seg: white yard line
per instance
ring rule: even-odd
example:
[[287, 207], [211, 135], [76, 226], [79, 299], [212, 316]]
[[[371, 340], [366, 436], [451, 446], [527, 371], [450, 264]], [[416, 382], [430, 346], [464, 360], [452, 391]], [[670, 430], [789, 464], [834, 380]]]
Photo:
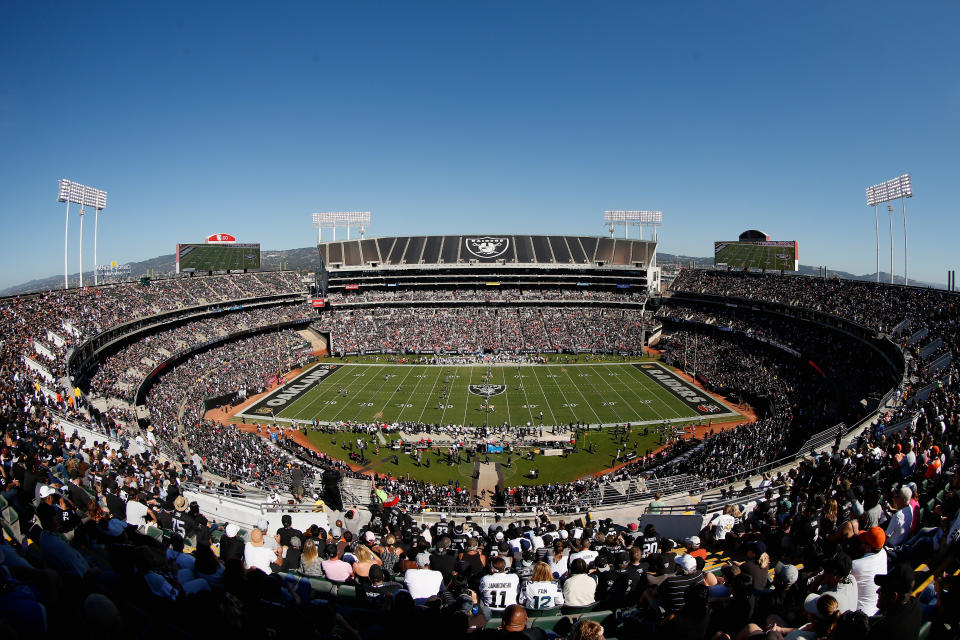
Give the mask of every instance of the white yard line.
[[425, 412], [427, 407], [427, 403], [431, 402], [436, 385], [440, 378], [443, 374], [443, 369], [442, 366], [440, 371], [434, 382], [434, 384], [431, 390], [426, 403], [425, 402], [420, 415], [417, 422], [423, 422], [423, 416]]
[[537, 368], [533, 367], [534, 375], [541, 390], [541, 393], [544, 399], [545, 404], [550, 412], [553, 422], [554, 427], [558, 425], [556, 416], [552, 410], [551, 404], [548, 400], [544, 389], [541, 383], [537, 374]]
[[[342, 409], [333, 416], [332, 421], [337, 421], [339, 418], [341, 413], [349, 407], [349, 388], [345, 390], [348, 392], [347, 398], [344, 398], [344, 405]], [[363, 392], [372, 380], [380, 373], [378, 372], [367, 379], [363, 386], [359, 389], [357, 393]], [[384, 365], [380, 365], [381, 367], [381, 372], [384, 367]]]
[[599, 424], [603, 424], [602, 420], [587, 400], [577, 384], [573, 381], [568, 369], [563, 372], [574, 387], [580, 395], [583, 400], [585, 405], [593, 412]]
[[529, 399], [527, 395], [525, 390], [524, 379], [522, 371], [518, 364], [517, 371], [518, 380], [520, 388], [523, 392], [525, 404], [527, 408], [530, 418], [529, 424], [532, 426], [536, 422], [529, 404]]
[[[396, 389], [389, 397], [379, 411], [382, 417], [384, 411], [390, 404], [397, 392]], [[403, 379], [399, 382], [398, 386], [402, 386], [413, 370], [412, 367], [407, 372]]]

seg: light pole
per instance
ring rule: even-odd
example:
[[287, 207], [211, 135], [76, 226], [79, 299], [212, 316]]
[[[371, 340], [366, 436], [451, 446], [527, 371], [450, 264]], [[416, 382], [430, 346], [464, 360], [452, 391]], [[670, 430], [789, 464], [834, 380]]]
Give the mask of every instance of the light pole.
[[892, 219], [893, 211], [893, 205], [888, 205], [889, 224], [890, 236], [890, 284], [894, 284], [893, 263], [894, 258], [893, 235], [893, 223]]
[[80, 220], [80, 235], [79, 258], [79, 287], [83, 289], [83, 258], [82, 254], [83, 240], [83, 219], [85, 211], [82, 205], [79, 212]]
[[879, 267], [879, 234], [878, 211], [878, 205], [874, 205], [875, 213], [875, 222], [876, 244], [876, 281], [879, 285], [880, 280]]

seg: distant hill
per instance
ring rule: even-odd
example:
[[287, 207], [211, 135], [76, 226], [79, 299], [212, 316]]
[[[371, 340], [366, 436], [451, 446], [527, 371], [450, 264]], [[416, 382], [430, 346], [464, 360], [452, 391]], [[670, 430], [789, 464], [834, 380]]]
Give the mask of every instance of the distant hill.
[[[318, 254], [315, 246], [288, 250], [262, 250], [261, 255], [261, 267], [265, 270], [288, 269], [303, 272], [312, 272], [317, 268]], [[132, 277], [137, 278], [144, 276], [155, 277], [168, 276], [174, 274], [175, 262], [173, 253], [137, 262], [130, 263]], [[62, 288], [63, 283], [62, 274], [34, 280], [0, 291], [0, 295], [6, 296]], [[713, 257], [694, 257], [658, 252], [658, 263], [688, 266], [713, 266]], [[875, 273], [857, 275], [842, 271], [830, 270], [829, 276], [856, 280], [873, 281], [876, 277]], [[800, 264], [800, 275], [820, 275], [817, 267]], [[944, 289], [945, 285], [937, 283], [933, 284], [911, 280], [912, 285], [931, 287]], [[84, 284], [93, 284], [93, 272], [84, 272]], [[77, 286], [79, 282], [79, 275], [75, 273], [69, 276], [70, 286]], [[881, 282], [889, 282], [889, 275], [881, 272]], [[903, 276], [895, 276], [895, 283], [903, 284]]]

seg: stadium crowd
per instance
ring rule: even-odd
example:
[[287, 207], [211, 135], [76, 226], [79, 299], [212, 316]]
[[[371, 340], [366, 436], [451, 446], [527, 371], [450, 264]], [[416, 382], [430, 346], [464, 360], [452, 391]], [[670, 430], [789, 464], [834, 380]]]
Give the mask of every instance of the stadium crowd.
[[647, 298], [646, 293], [617, 291], [607, 291], [581, 287], [575, 289], [542, 287], [526, 288], [502, 286], [475, 288], [469, 286], [455, 289], [392, 288], [381, 290], [370, 290], [346, 292], [335, 291], [328, 294], [327, 303], [332, 306], [359, 303], [389, 303], [397, 301], [434, 302], [441, 301], [579, 301], [644, 303]]
[[[83, 442], [56, 425], [53, 409], [84, 419], [73, 404], [44, 393], [22, 361], [25, 339], [39, 334], [23, 310], [0, 307], [12, 322], [3, 327], [0, 404], [4, 441], [0, 459], [5, 534], [0, 543], [0, 632], [8, 638], [82, 634], [89, 637], [200, 637], [215, 634], [393, 638], [406, 632], [455, 638], [469, 634], [544, 638], [536, 617], [567, 612], [580, 620], [549, 619], [554, 634], [572, 638], [823, 638], [840, 640], [918, 638], [924, 622], [929, 639], [955, 638], [960, 628], [960, 584], [955, 572], [960, 538], [960, 377], [953, 364], [936, 370], [922, 365], [921, 348], [940, 338], [949, 354], [956, 348], [956, 296], [892, 287], [850, 287], [863, 304], [852, 313], [817, 280], [733, 275], [683, 273], [677, 282], [724, 293], [819, 308], [889, 332], [904, 320], [930, 334], [921, 344], [897, 338], [916, 361], [901, 397], [907, 403], [885, 415], [847, 448], [807, 457], [771, 483], [760, 499], [727, 505], [698, 535], [676, 542], [629, 521], [505, 517], [484, 530], [468, 520], [441, 519], [431, 527], [417, 525], [404, 504], [418, 496], [416, 483], [379, 483], [370, 522], [362, 525], [354, 512], [327, 528], [268, 530], [264, 522], [242, 537], [236, 524], [214, 523], [181, 495], [183, 482], [201, 478], [199, 467], [187, 456], [182, 463], [163, 459], [149, 448], [134, 455], [97, 443]], [[196, 421], [198, 406], [191, 388], [213, 361], [202, 356], [160, 379], [151, 413], [162, 440], [194, 437], [211, 459], [228, 440], [241, 442], [235, 456], [222, 456], [224, 472], [265, 465], [272, 476], [297, 463], [287, 451], [253, 435], [241, 437]], [[707, 380], [735, 388], [751, 383], [730, 370], [747, 356], [774, 380], [746, 392], [779, 396], [773, 419], [798, 420], [809, 384], [776, 368], [776, 348], [745, 352], [741, 337], [696, 332], [697, 361]], [[685, 458], [692, 467], [722, 455], [728, 470], [758, 462], [749, 450], [781, 427], [760, 424], [711, 438]], [[268, 341], [221, 354], [230, 362], [199, 397], [256, 379], [282, 362]], [[580, 492], [547, 486], [534, 493], [573, 501]], [[691, 342], [676, 332], [664, 345], [678, 358]], [[825, 359], [832, 374], [846, 366], [839, 348]], [[917, 568], [928, 567], [929, 583], [917, 583]], [[316, 583], [285, 577], [290, 571], [316, 578]], [[181, 436], [175, 425], [198, 432]], [[483, 628], [498, 618], [500, 630]], [[782, 447], [773, 437], [770, 452]]]
[[0, 312], [5, 334], [3, 344], [4, 356], [19, 360], [26, 355], [36, 359], [52, 378], [59, 379], [67, 373], [64, 356], [68, 350], [112, 326], [149, 315], [191, 306], [261, 296], [305, 291], [298, 275], [291, 272], [265, 272], [196, 278], [186, 277], [152, 280], [147, 284], [133, 282], [80, 289], [60, 290], [7, 298], [0, 302]]
[[458, 308], [425, 307], [409, 308], [377, 308], [369, 310], [331, 310], [317, 324], [318, 330], [331, 333], [331, 352], [338, 354], [371, 352], [402, 353], [562, 352], [640, 353], [642, 331], [649, 329], [650, 317], [639, 310], [583, 307], [555, 308], [523, 306], [497, 309], [480, 307]]
[[[244, 309], [217, 316], [193, 320], [170, 328], [161, 327], [157, 332], [130, 343], [98, 362], [98, 367], [90, 380], [90, 390], [93, 395], [116, 397], [129, 402], [133, 400], [137, 386], [152, 369], [162, 362], [182, 352], [189, 351], [206, 343], [239, 331], [259, 328], [296, 320], [306, 320], [312, 315], [309, 309], [300, 304], [282, 306]], [[284, 350], [298, 352], [310, 345], [301, 339], [291, 344], [284, 344]]]

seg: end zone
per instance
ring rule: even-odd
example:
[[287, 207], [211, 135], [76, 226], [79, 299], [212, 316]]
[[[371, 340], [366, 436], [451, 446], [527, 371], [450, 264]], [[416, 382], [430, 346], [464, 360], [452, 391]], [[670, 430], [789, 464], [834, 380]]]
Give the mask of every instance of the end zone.
[[288, 406], [319, 384], [328, 376], [342, 365], [336, 364], [325, 364], [321, 363], [314, 366], [290, 381], [278, 387], [250, 406], [246, 407], [242, 412], [235, 414], [235, 417], [244, 418], [255, 420], [273, 419]]
[[721, 418], [742, 416], [723, 402], [704, 391], [698, 388], [663, 365], [655, 362], [647, 362], [632, 364], [638, 370], [685, 403], [687, 407], [701, 417]]

